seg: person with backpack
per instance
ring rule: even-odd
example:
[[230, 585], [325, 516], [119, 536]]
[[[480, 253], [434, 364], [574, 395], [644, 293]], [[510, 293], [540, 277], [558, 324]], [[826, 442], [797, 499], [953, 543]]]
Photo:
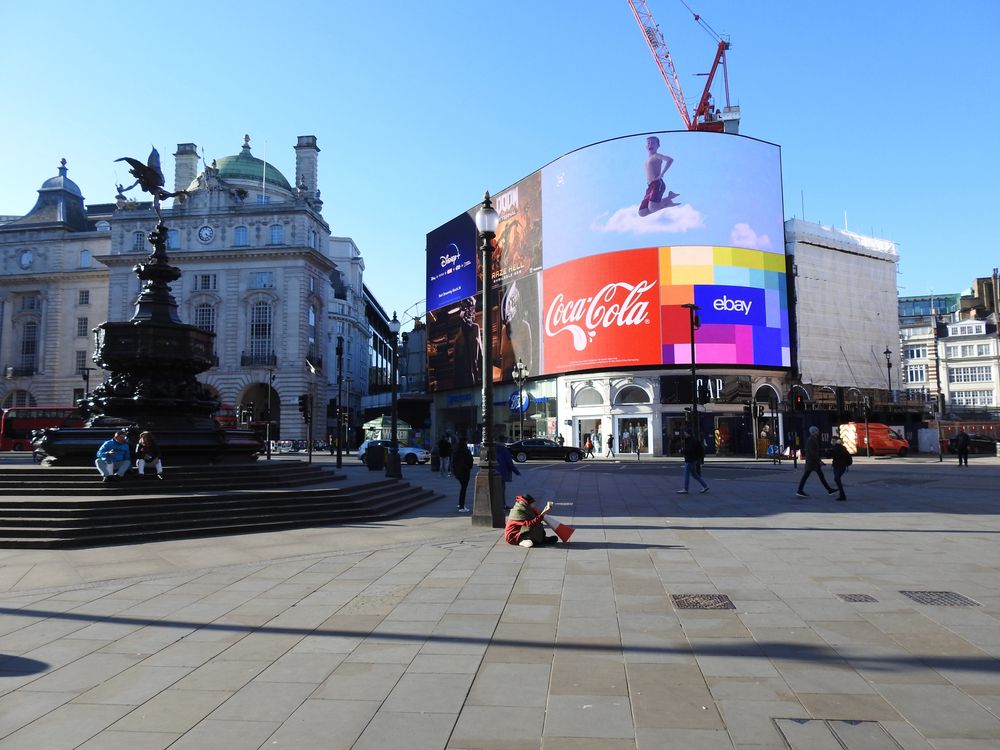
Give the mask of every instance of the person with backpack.
[[832, 437], [832, 444], [831, 461], [833, 468], [833, 479], [839, 491], [839, 496], [835, 499], [838, 501], [846, 501], [846, 496], [842, 480], [844, 474], [853, 462], [852, 457], [838, 437]]

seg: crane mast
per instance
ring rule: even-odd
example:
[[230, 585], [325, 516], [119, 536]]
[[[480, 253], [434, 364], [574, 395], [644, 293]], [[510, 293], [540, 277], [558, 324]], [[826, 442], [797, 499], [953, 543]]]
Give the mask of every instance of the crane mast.
[[[715, 131], [738, 132], [739, 116], [739, 107], [731, 107], [729, 98], [728, 75], [726, 63], [726, 52], [730, 47], [729, 41], [720, 37], [712, 31], [698, 15], [694, 14], [695, 20], [702, 24], [716, 39], [717, 45], [715, 57], [704, 88], [693, 114], [689, 114], [675, 66], [664, 38], [645, 0], [627, 0], [665, 82], [686, 129]], [[711, 87], [721, 65], [725, 84], [725, 109], [718, 114], [711, 108]]]

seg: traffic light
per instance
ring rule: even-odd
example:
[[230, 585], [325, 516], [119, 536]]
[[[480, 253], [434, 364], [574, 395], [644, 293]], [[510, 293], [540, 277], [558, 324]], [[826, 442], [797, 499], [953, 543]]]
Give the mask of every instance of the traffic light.
[[241, 424], [246, 425], [253, 421], [255, 410], [255, 405], [253, 401], [245, 402], [241, 410], [240, 419]]
[[326, 414], [327, 418], [332, 418], [337, 416], [337, 399], [334, 398], [329, 400], [327, 405]]
[[309, 423], [311, 420], [311, 406], [309, 394], [303, 394], [298, 397], [298, 408], [305, 423]]
[[792, 400], [793, 410], [799, 412], [804, 411], [805, 404], [803, 395], [797, 392], [793, 394]]

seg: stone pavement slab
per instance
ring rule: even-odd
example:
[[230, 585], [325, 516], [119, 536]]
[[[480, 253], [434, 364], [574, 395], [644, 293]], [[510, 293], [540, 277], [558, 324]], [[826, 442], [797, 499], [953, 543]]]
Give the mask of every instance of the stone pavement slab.
[[[532, 550], [504, 545], [498, 531], [475, 528], [453, 508], [457, 484], [423, 467], [404, 467], [404, 474], [450, 495], [448, 499], [394, 522], [98, 549], [0, 553], [0, 748], [399, 748], [609, 750], [740, 748], [982, 750], [1000, 746], [1000, 498], [995, 496], [1000, 463], [979, 462], [957, 477], [952, 465], [920, 460], [860, 461], [851, 467], [848, 503], [792, 498], [798, 474], [791, 467], [729, 462], [708, 465], [713, 491], [705, 496], [676, 496], [681, 466], [672, 461], [526, 464], [512, 489], [559, 501], [559, 519], [578, 528], [570, 544]], [[937, 606], [912, 600], [903, 591], [946, 591], [970, 597], [972, 606]], [[682, 609], [678, 595], [701, 607], [727, 596], [733, 609]]]

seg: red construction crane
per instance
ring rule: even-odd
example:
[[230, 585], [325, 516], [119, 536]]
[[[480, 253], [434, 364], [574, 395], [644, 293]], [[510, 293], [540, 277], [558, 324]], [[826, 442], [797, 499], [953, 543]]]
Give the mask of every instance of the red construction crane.
[[[668, 48], [657, 24], [644, 0], [628, 0], [629, 5], [659, 68], [686, 128], [692, 130], [738, 132], [739, 108], [730, 105], [726, 56], [730, 43], [715, 32], [699, 15], [692, 12], [693, 17], [717, 42], [716, 54], [703, 91], [693, 114], [689, 115], [679, 79]], [[725, 89], [725, 107], [722, 111], [712, 106], [711, 86], [721, 64]]]

